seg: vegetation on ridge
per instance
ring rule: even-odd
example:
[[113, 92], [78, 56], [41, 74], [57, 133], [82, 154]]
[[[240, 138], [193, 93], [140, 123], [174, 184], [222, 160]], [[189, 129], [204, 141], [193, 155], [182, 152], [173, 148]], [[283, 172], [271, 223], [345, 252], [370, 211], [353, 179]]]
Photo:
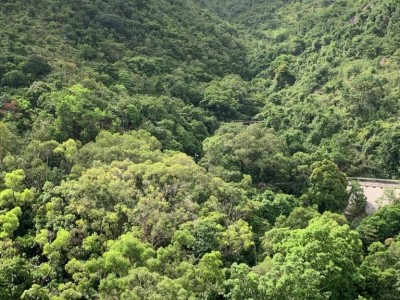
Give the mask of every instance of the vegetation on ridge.
[[395, 179], [400, 177], [399, 100], [400, 10], [396, 0], [373, 1], [193, 0], [102, 0], [88, 1], [32, 0], [15, 1], [5, 0], [0, 5], [0, 224], [0, 299], [389, 299], [400, 299], [400, 202], [393, 196], [392, 203], [369, 216], [364, 215], [365, 201], [361, 189], [355, 183], [351, 200], [354, 205], [343, 215], [349, 201], [346, 176], [372, 176]]

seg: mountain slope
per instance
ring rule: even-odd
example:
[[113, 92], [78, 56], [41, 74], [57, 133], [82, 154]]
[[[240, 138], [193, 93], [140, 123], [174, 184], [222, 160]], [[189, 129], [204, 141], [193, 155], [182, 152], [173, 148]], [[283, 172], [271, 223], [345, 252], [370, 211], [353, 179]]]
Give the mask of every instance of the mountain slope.
[[[29, 133], [34, 139], [52, 139], [62, 141], [70, 137], [86, 142], [94, 139], [100, 130], [122, 131], [137, 128], [145, 128], [162, 140], [164, 148], [185, 151], [190, 154], [201, 153], [201, 141], [216, 129], [216, 119], [211, 112], [198, 107], [207, 84], [211, 81], [232, 73], [246, 75], [247, 70], [245, 59], [247, 50], [237, 31], [230, 25], [187, 0], [178, 1], [44, 1], [6, 1], [1, 4], [0, 23], [2, 27], [0, 77], [0, 100], [2, 119], [16, 125], [20, 133]], [[153, 102], [165, 103], [156, 114], [147, 109], [148, 95]], [[161, 122], [166, 119], [166, 115], [180, 116], [179, 121]], [[61, 115], [61, 111], [71, 115], [75, 114], [75, 120], [69, 121]], [[67, 101], [61, 105], [60, 98], [73, 97], [75, 102]], [[46, 134], [40, 131], [44, 123], [47, 127]], [[167, 106], [170, 112], [164, 111]]]
[[[49, 1], [25, 2], [21, 5], [7, 0], [2, 7], [2, 25], [9, 24], [2, 47], [6, 51], [4, 64], [12, 63], [10, 56], [15, 53], [14, 64], [23, 63], [27, 56], [35, 54], [45, 56], [57, 68], [56, 61], [62, 59], [77, 64], [89, 64], [91, 60], [112, 63], [131, 57], [143, 55], [146, 64], [146, 57], [158, 57], [160, 66], [152, 66], [150, 61], [148, 66], [137, 66], [133, 62], [131, 68], [143, 68], [135, 71], [142, 72], [149, 76], [159, 73], [169, 73], [172, 69], [185, 64], [199, 68], [206, 73], [202, 77], [221, 75], [243, 69], [243, 46], [235, 36], [235, 30], [204, 11], [200, 11], [189, 1], [145, 1], [74, 1], [67, 3], [60, 1]], [[1, 75], [12, 70], [10, 65]]]
[[[398, 30], [400, 23], [400, 11], [396, 1], [363, 1], [253, 1], [253, 3], [240, 1], [197, 1], [231, 22], [237, 23], [253, 41], [253, 47], [249, 56], [249, 72], [254, 78], [255, 90], [263, 97], [265, 106], [258, 117], [293, 142], [293, 151], [316, 151], [333, 159], [349, 174], [363, 176], [398, 177], [398, 144], [388, 140], [398, 139], [392, 136], [398, 126], [399, 96], [399, 60], [400, 34]], [[389, 150], [389, 159], [386, 154]]]
[[369, 217], [364, 214], [366, 202], [361, 187], [354, 181], [349, 195], [347, 175], [400, 177], [399, 66], [399, 9], [396, 1], [229, 0], [92, 0], [3, 0], [0, 9], [0, 299], [82, 300], [89, 299], [399, 299], [400, 202], [391, 190], [386, 194], [392, 203]]

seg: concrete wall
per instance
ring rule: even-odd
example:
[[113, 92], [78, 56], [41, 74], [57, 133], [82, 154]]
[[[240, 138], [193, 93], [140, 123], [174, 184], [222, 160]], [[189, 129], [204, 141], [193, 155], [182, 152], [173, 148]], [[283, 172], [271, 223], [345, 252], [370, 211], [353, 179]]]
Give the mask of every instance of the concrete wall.
[[351, 188], [351, 181], [354, 180], [358, 181], [367, 199], [366, 212], [367, 214], [371, 214], [376, 211], [381, 207], [392, 203], [393, 198], [400, 198], [400, 181], [392, 180], [379, 179], [369, 178], [349, 178], [349, 188]]

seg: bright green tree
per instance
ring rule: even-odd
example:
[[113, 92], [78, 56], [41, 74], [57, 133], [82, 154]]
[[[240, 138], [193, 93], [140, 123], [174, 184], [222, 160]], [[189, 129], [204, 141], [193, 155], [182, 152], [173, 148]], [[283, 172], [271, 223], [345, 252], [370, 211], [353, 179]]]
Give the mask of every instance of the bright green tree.
[[309, 183], [310, 185], [305, 195], [302, 197], [307, 205], [317, 205], [318, 209], [321, 213], [325, 211], [342, 212], [347, 207], [349, 195], [346, 190], [348, 183], [346, 175], [339, 170], [336, 164], [328, 160], [324, 160], [322, 161], [316, 162], [311, 166], [312, 172], [309, 178]]

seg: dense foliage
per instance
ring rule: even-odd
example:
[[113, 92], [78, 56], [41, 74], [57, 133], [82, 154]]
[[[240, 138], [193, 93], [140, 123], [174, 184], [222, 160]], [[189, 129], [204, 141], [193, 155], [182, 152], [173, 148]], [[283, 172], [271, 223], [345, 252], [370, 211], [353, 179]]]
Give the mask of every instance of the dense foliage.
[[348, 181], [346, 175], [400, 179], [399, 67], [400, 61], [400, 8], [396, 0], [369, 1], [229, 0], [89, 0], [81, 1], [43, 0], [2, 0], [0, 6], [0, 230], [0, 299], [381, 299], [400, 299], [400, 202], [393, 196], [393, 203], [368, 216], [364, 215], [366, 198], [355, 181], [349, 205]]

